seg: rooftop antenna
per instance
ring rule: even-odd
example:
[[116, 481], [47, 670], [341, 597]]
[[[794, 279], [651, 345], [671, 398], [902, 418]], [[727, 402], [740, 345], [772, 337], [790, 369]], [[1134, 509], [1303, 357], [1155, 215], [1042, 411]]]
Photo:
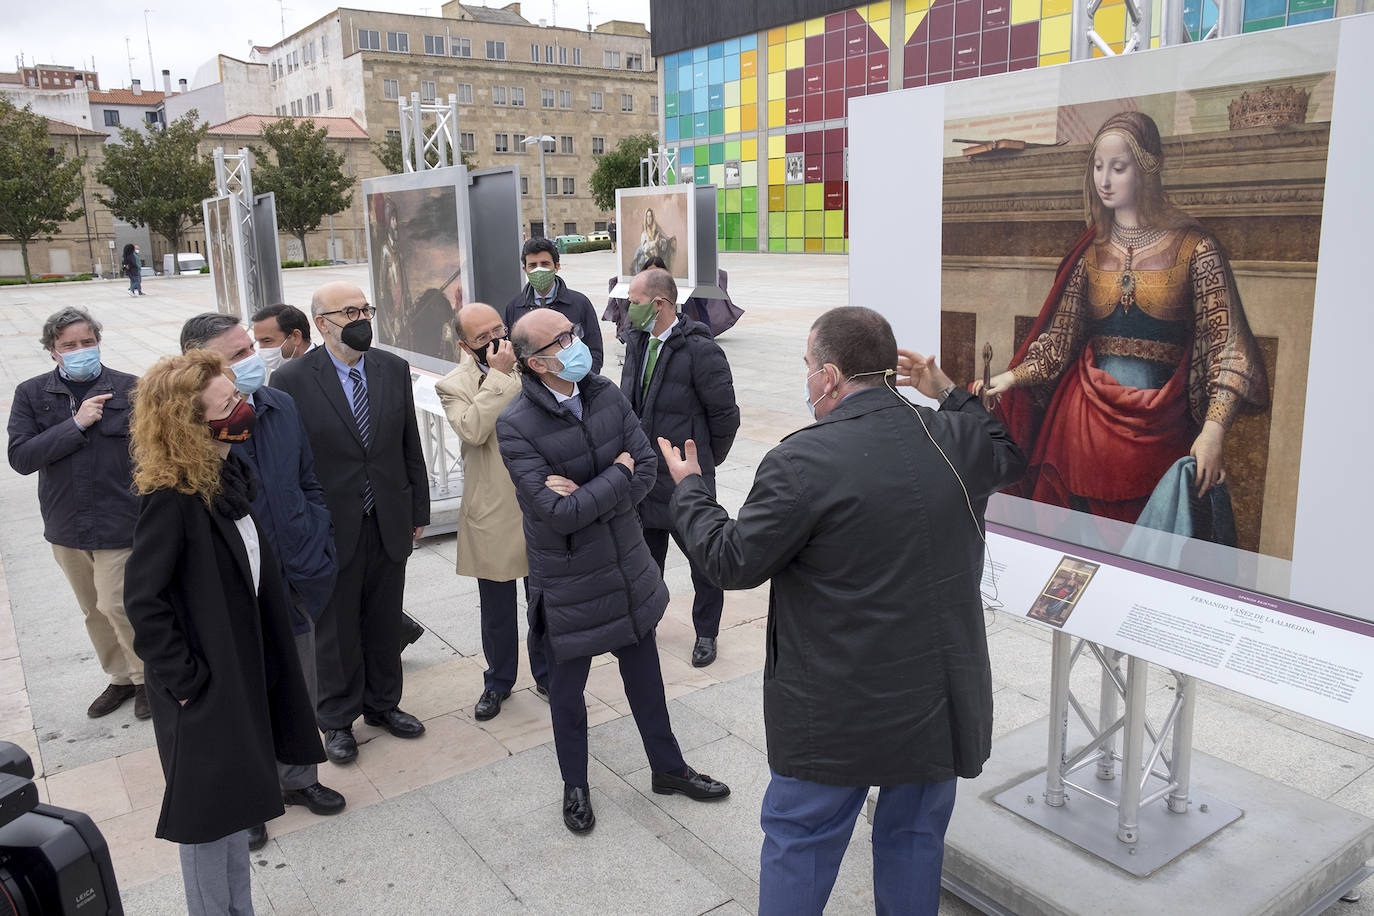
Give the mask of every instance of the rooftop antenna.
[[158, 84], [156, 70], [154, 66], [148, 17], [152, 10], [144, 9], [145, 23], [145, 34], [147, 38], [151, 78], [150, 79], [150, 86], [155, 91]]
[[557, 26], [557, 4], [556, 0], [550, 0], [551, 10], [551, 18], [552, 26], [556, 28]]
[[589, 34], [593, 31], [592, 20], [592, 8], [589, 0], [587, 4], [587, 30]]
[[284, 14], [286, 8], [284, 4], [284, 0], [279, 0], [280, 21], [283, 41], [285, 39], [287, 34], [286, 32]]
[[126, 44], [126, 51], [128, 59], [130, 84], [132, 87], [133, 75], [133, 70], [134, 56], [131, 50], [131, 40], [129, 36], [125, 36]]

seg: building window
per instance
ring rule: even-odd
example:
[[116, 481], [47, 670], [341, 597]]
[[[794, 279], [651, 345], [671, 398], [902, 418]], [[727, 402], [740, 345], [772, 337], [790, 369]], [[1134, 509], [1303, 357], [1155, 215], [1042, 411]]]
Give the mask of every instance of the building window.
[[599, 111], [604, 110], [604, 96], [602, 92], [597, 91], [593, 91], [589, 93], [590, 110], [595, 111]]
[[614, 51], [603, 51], [603, 65], [605, 68], [616, 69], [620, 69], [620, 52]]
[[510, 105], [514, 107], [525, 107], [525, 91], [523, 87], [510, 87]]
[[563, 235], [573, 235], [577, 234], [577, 223], [574, 221], [568, 221], [564, 223]]
[[575, 179], [570, 177], [566, 177], [562, 179], [562, 193], [566, 196], [570, 196], [575, 194]]
[[568, 48], [561, 46], [558, 48], [559, 64], [565, 66], [568, 62]]
[[424, 35], [424, 53], [427, 55], [432, 55], [447, 56], [447, 38], [442, 35]]
[[360, 50], [380, 50], [380, 34], [378, 30], [362, 29], [358, 29], [358, 46]]
[[475, 152], [475, 135], [471, 132], [460, 132], [460, 151], [465, 152]]
[[409, 53], [408, 37], [408, 33], [404, 32], [397, 32], [387, 31], [387, 50], [391, 52], [404, 53]]
[[598, 232], [602, 232], [607, 230], [607, 221], [594, 221], [594, 231]]
[[644, 59], [642, 53], [627, 52], [625, 56], [625, 69], [632, 70], [642, 71], [644, 68]]
[[526, 135], [519, 133], [512, 134], [513, 150], [518, 153], [524, 153], [526, 150], [524, 143]]
[[554, 59], [554, 45], [545, 45], [545, 63], [553, 63]]
[[555, 90], [551, 89], [541, 89], [541, 106], [544, 108], [555, 108]]
[[324, 35], [320, 37], [320, 55], [323, 60], [328, 58], [328, 35]]
[[315, 62], [315, 43], [313, 40], [307, 45], [303, 45], [302, 50], [303, 59], [305, 63], [313, 65]]
[[399, 82], [395, 79], [383, 79], [384, 99], [391, 100], [397, 100], [399, 97]]
[[458, 102], [462, 104], [473, 104], [473, 84], [459, 83], [457, 89]]
[[558, 90], [558, 107], [564, 109], [571, 109], [572, 105], [572, 94], [571, 90]]
[[559, 137], [560, 152], [565, 155], [574, 155], [574, 138], [569, 135], [563, 135]]
[[530, 47], [530, 61], [538, 63], [540, 60], [540, 47], [538, 43], [532, 43]]
[[326, 87], [326, 107], [332, 110], [333, 106], [332, 87]]
[[649, 110], [652, 115], [658, 113], [659, 107], [659, 99], [657, 95], [650, 95], [649, 106]]
[[605, 154], [605, 137], [591, 137], [592, 150], [592, 154], [597, 156]]
[[159, 113], [156, 111], [149, 111], [145, 113], [146, 123], [151, 126], [156, 126], [160, 124]]
[[507, 105], [508, 101], [508, 96], [507, 87], [498, 85], [491, 88], [492, 105]]
[[505, 133], [496, 133], [494, 143], [494, 151], [498, 153], [504, 153], [509, 152], [509, 135]]
[[543, 142], [542, 146], [543, 146], [545, 153], [552, 154], [557, 152], [557, 140], [549, 140]]
[[386, 137], [395, 137], [399, 139], [401, 136], [401, 131], [398, 129], [386, 129]]
[[581, 59], [581, 48], [574, 48], [572, 51], [572, 62], [574, 66], [580, 66], [582, 62]]
[[276, 81], [278, 77], [277, 70], [277, 65], [275, 61], [272, 61], [269, 66], [269, 79], [272, 81]]
[[120, 114], [118, 110], [105, 109], [103, 113], [105, 126], [120, 126]]
[[520, 182], [521, 194], [524, 195], [528, 195], [529, 191], [529, 180], [528, 176], [521, 176]]
[[467, 38], [453, 38], [451, 41], [451, 56], [457, 57], [470, 58], [472, 55], [471, 40]]
[[[314, 109], [317, 114], [321, 110], [320, 103], [320, 97], [318, 92], [313, 93]], [[332, 108], [332, 102], [331, 105]]]
[[486, 40], [486, 58], [490, 60], [506, 60], [506, 45], [504, 41]]
[[558, 179], [553, 177], [544, 178], [545, 194], [555, 196], [558, 194]]
[[420, 94], [422, 101], [434, 101], [436, 93], [436, 85], [435, 81], [423, 81], [422, 79]]
[[633, 112], [633, 95], [628, 93], [621, 93], [621, 108], [622, 112]]

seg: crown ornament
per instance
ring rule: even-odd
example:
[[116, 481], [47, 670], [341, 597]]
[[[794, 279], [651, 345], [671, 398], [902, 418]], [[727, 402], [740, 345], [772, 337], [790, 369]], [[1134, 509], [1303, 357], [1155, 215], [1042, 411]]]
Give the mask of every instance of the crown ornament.
[[1305, 122], [1310, 96], [1310, 91], [1291, 86], [1274, 87], [1270, 86], [1261, 90], [1244, 92], [1228, 106], [1229, 123], [1232, 130], [1269, 126], [1299, 125]]

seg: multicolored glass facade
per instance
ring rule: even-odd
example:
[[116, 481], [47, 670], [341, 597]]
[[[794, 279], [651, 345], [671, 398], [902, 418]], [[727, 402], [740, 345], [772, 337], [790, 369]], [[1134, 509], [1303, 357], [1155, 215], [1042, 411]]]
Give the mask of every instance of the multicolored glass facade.
[[[1072, 0], [888, 0], [664, 56], [662, 60], [664, 147], [677, 150], [678, 178], [718, 188], [718, 240], [722, 251], [846, 252], [847, 248], [847, 111], [850, 98], [1069, 61]], [[1244, 0], [1243, 31], [1254, 31], [1333, 17], [1336, 0]], [[1125, 0], [1106, 0], [1094, 16], [1094, 31], [1120, 53], [1131, 31]], [[1184, 0], [1184, 29], [1197, 41], [1217, 22], [1214, 0]], [[1158, 45], [1159, 0], [1155, 0], [1153, 45]]]

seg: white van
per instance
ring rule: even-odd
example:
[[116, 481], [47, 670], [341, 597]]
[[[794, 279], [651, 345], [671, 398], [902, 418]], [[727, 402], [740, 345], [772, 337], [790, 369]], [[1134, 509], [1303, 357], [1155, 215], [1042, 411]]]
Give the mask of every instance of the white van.
[[[192, 274], [199, 273], [200, 269], [208, 263], [202, 255], [191, 252], [181, 252], [176, 255], [181, 274]], [[175, 272], [171, 253], [164, 254], [162, 271], [164, 276], [171, 275]]]

